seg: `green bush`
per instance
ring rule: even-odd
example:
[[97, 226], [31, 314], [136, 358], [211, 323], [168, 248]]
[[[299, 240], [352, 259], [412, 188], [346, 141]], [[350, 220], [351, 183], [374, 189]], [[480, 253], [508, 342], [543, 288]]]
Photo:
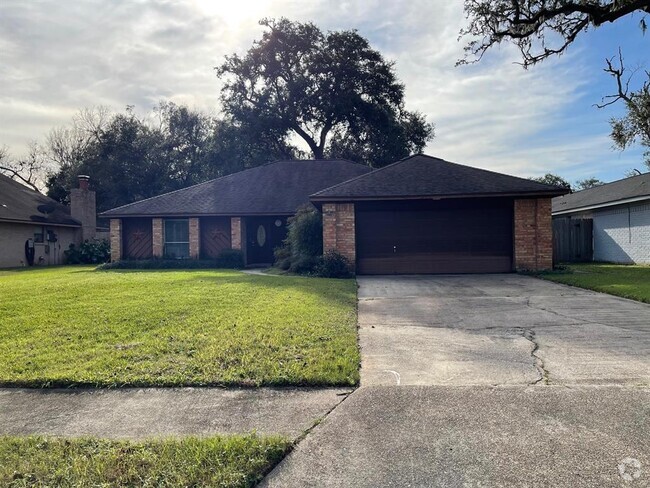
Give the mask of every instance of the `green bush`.
[[93, 241], [86, 240], [78, 246], [74, 244], [70, 244], [69, 249], [64, 252], [65, 260], [67, 264], [91, 264], [106, 263], [110, 258], [110, 244], [108, 240], [102, 239], [91, 240]]
[[225, 249], [219, 253], [216, 259], [216, 267], [220, 268], [231, 269], [240, 269], [244, 268], [244, 257], [242, 251], [237, 249]]
[[291, 251], [289, 246], [285, 240], [282, 246], [278, 247], [274, 250], [275, 266], [283, 270], [288, 270], [291, 265]]
[[324, 255], [315, 269], [315, 275], [326, 278], [349, 278], [353, 276], [351, 263], [347, 258], [336, 251], [327, 251]]
[[322, 243], [322, 216], [312, 205], [304, 205], [299, 208], [295, 215], [288, 219], [287, 236], [282, 245], [275, 250], [276, 267], [295, 273], [302, 274], [312, 274], [319, 263], [319, 259], [323, 252]]
[[239, 250], [227, 249], [220, 253], [216, 259], [164, 259], [158, 258], [143, 260], [135, 260], [129, 259], [108, 263], [98, 266], [97, 270], [134, 269], [195, 269], [240, 269], [244, 267], [243, 253]]

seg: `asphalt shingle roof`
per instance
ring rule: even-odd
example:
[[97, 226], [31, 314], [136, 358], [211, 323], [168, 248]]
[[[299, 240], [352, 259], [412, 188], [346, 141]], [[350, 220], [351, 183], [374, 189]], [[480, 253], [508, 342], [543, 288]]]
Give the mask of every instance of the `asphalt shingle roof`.
[[4, 175], [0, 174], [0, 221], [40, 224], [75, 226], [81, 226], [80, 222], [70, 216], [69, 208], [19, 183]]
[[522, 195], [529, 194], [554, 196], [563, 194], [568, 190], [526, 179], [453, 163], [437, 158], [425, 155], [414, 155], [373, 172], [323, 190], [312, 195], [312, 201], [326, 201], [330, 199], [373, 199], [411, 197], [502, 195]]
[[560, 197], [554, 198], [552, 202], [552, 213], [565, 212], [587, 207], [595, 207], [603, 205], [612, 204], [618, 201], [625, 200], [632, 198], [647, 197], [650, 199], [650, 173], [646, 173], [641, 175], [631, 177], [616, 181], [589, 189], [580, 191]]
[[293, 161], [280, 161], [249, 169], [186, 188], [109, 210], [100, 215], [107, 217], [197, 215], [268, 215], [293, 214], [299, 206], [309, 202], [309, 196], [315, 192], [369, 172], [371, 167], [343, 160], [295, 160]]

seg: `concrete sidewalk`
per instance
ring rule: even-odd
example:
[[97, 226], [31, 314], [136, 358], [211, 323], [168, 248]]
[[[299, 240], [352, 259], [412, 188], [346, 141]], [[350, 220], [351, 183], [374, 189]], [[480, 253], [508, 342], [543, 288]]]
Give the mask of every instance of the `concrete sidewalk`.
[[280, 434], [295, 439], [344, 399], [350, 389], [276, 388], [244, 389], [194, 388], [161, 388], [101, 390], [95, 389], [61, 389], [41, 390], [0, 388], [0, 435], [23, 435], [92, 436], [133, 439], [156, 436], [169, 436], [249, 433], [254, 430], [261, 434]]
[[261, 486], [289, 488], [322, 487], [456, 487], [503, 486], [571, 488], [586, 487], [650, 487], [650, 390], [646, 388], [599, 386], [584, 386], [572, 388], [547, 386], [505, 387], [378, 386], [359, 388], [342, 403], [300, 443], [297, 447], [267, 478]]

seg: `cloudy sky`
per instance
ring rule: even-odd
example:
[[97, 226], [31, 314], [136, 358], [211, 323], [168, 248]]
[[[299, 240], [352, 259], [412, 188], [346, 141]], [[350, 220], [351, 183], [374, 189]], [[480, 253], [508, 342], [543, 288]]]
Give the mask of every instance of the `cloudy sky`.
[[219, 85], [213, 70], [228, 53], [245, 51], [262, 32], [257, 22], [261, 17], [283, 17], [316, 23], [325, 30], [355, 28], [389, 59], [395, 60], [398, 75], [406, 85], [407, 108], [421, 110], [436, 127], [436, 137], [426, 152], [449, 160], [527, 177], [553, 171], [571, 180], [592, 176], [608, 181], [621, 178], [627, 169], [643, 166], [640, 148], [621, 152], [611, 149], [608, 118], [624, 113], [621, 106], [600, 110], [593, 105], [613, 89], [613, 80], [602, 71], [605, 57], [613, 56], [621, 45], [628, 65], [650, 68], [650, 32], [644, 36], [638, 26], [640, 15], [588, 33], [563, 58], [550, 60], [526, 71], [514, 63], [519, 59], [514, 49], [505, 46], [490, 52], [477, 66], [454, 67], [463, 50], [457, 34], [465, 21], [460, 0], [364, 0], [360, 1], [248, 0], [227, 1], [213, 0], [157, 1], [82, 0], [74, 1], [2, 0], [0, 7], [0, 145], [7, 145], [14, 157], [24, 153], [29, 140], [42, 140], [52, 127], [66, 124], [79, 108], [105, 105], [120, 110], [131, 104], [144, 114], [160, 100], [170, 100], [217, 113]]

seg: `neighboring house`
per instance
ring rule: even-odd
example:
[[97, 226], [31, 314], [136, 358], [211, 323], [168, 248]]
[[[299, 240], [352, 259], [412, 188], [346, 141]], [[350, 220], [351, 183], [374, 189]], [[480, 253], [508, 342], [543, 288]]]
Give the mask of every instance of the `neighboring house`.
[[650, 264], [650, 172], [613, 182], [553, 199], [552, 213], [554, 219], [592, 219], [593, 260], [618, 263], [637, 263]]
[[95, 202], [95, 193], [88, 188], [88, 177], [80, 176], [80, 188], [71, 191], [71, 208], [67, 207], [15, 181], [0, 173], [0, 267], [14, 267], [30, 265], [30, 261], [37, 265], [49, 265], [64, 264], [64, 251], [68, 249], [70, 244], [79, 244], [83, 240], [95, 237], [96, 225]]
[[273, 263], [273, 249], [279, 245], [286, 234], [286, 220], [301, 205], [311, 202], [323, 212], [323, 242], [325, 250], [336, 250], [351, 260], [359, 274], [495, 272], [552, 268], [551, 198], [563, 194], [566, 190], [524, 179], [461, 165], [418, 154], [377, 170], [347, 161], [282, 161], [251, 169], [104, 212], [101, 217], [110, 218], [112, 259], [145, 259], [155, 257], [212, 258], [226, 248], [242, 249], [247, 265]]

